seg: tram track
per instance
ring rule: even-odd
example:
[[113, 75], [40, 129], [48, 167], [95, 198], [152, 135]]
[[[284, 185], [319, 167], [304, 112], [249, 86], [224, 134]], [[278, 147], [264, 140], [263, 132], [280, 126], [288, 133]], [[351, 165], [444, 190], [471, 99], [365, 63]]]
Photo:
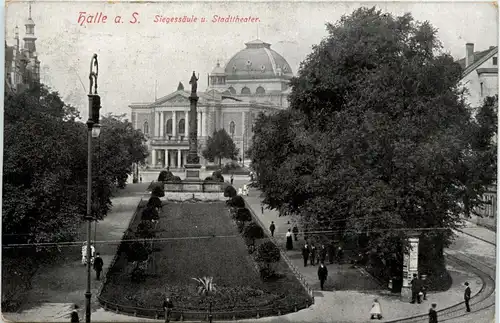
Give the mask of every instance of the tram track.
[[[452, 320], [483, 311], [495, 306], [495, 267], [478, 260], [477, 259], [459, 251], [454, 251], [445, 253], [447, 260], [465, 269], [469, 272], [476, 274], [483, 282], [481, 290], [470, 299], [471, 312], [466, 312], [464, 302], [442, 309], [438, 311], [439, 322], [452, 322]], [[428, 322], [428, 315], [426, 314], [390, 321], [388, 322]]]

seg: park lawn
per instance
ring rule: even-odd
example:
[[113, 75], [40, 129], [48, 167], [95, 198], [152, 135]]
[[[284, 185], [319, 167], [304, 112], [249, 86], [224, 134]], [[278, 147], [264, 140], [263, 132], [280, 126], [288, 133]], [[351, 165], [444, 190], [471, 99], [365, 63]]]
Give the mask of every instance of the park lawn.
[[[255, 307], [277, 307], [304, 303], [309, 297], [286, 264], [282, 262], [277, 264], [277, 270], [285, 276], [273, 282], [263, 282], [242, 238], [229, 214], [224, 202], [181, 202], [169, 202], [163, 207], [157, 229], [157, 238], [172, 240], [154, 242], [159, 251], [155, 252], [156, 268], [156, 275], [148, 277], [144, 283], [133, 283], [125, 270], [112, 270], [101, 295], [106, 300], [126, 306], [160, 309], [165, 294], [173, 299], [177, 309], [194, 310], [205, 310], [208, 306], [207, 300], [196, 294], [197, 284], [192, 278], [197, 277], [212, 276], [218, 290], [213, 299], [213, 311], [220, 311], [242, 309], [255, 309]], [[134, 231], [140, 220], [138, 217], [131, 225]]]

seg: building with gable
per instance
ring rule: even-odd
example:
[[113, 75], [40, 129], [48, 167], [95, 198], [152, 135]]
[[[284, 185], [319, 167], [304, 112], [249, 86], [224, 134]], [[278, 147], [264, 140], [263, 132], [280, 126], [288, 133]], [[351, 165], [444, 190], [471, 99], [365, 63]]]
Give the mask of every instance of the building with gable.
[[[484, 99], [489, 96], [494, 96], [498, 94], [498, 46], [491, 46], [487, 49], [482, 51], [474, 51], [474, 43], [466, 43], [466, 56], [456, 62], [461, 65], [463, 72], [462, 78], [460, 84], [468, 90], [466, 94], [466, 101], [473, 110], [483, 105]], [[483, 217], [472, 216], [473, 221], [481, 225], [496, 228], [497, 200], [496, 185], [493, 185], [483, 197], [484, 201], [487, 202], [481, 209], [477, 210]]]
[[23, 45], [20, 44], [19, 31], [19, 27], [15, 27], [15, 46], [9, 46], [5, 41], [5, 75], [4, 79], [6, 91], [13, 93], [16, 92], [21, 92], [34, 86], [40, 82], [40, 62], [38, 59], [36, 48], [35, 24], [31, 17], [31, 3], [29, 6], [29, 15], [25, 25], [25, 35], [23, 38]]
[[[198, 92], [197, 120], [199, 152], [202, 165], [207, 165], [200, 153], [206, 144], [207, 138], [220, 129], [225, 129], [231, 137], [240, 151], [240, 158], [244, 157], [244, 152], [248, 150], [253, 134], [253, 125], [260, 112], [271, 113], [288, 107], [289, 82], [293, 75], [290, 65], [281, 55], [271, 49], [271, 45], [260, 40], [245, 43], [246, 47], [234, 55], [223, 68], [218, 61], [212, 72], [207, 75], [209, 88], [204, 92]], [[190, 89], [185, 90], [180, 82], [177, 90], [152, 102], [144, 103], [132, 103], [129, 107], [131, 111], [131, 121], [135, 129], [140, 129], [147, 135], [150, 154], [148, 158], [149, 167], [158, 168], [170, 167], [171, 169], [182, 168], [186, 163], [189, 147], [188, 132], [190, 101]]]

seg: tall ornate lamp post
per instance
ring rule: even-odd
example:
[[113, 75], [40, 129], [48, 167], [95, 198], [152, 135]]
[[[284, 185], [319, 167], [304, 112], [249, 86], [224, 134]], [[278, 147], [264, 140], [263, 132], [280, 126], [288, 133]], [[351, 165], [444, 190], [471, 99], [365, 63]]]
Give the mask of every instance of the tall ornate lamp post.
[[90, 85], [88, 97], [89, 99], [89, 118], [87, 122], [88, 130], [88, 162], [87, 185], [87, 209], [85, 219], [88, 223], [87, 230], [87, 246], [86, 250], [87, 256], [87, 286], [85, 295], [86, 301], [86, 322], [90, 323], [91, 319], [91, 248], [91, 227], [93, 219], [91, 211], [92, 175], [92, 138], [98, 137], [100, 133], [99, 115], [99, 111], [101, 107], [100, 97], [97, 93], [98, 63], [97, 54], [94, 54], [91, 60], [89, 79]]

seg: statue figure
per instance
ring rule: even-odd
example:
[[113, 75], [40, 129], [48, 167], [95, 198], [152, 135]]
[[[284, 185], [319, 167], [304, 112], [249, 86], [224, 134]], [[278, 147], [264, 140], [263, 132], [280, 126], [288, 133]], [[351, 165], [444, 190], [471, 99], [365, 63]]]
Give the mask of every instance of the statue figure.
[[199, 78], [199, 74], [197, 79], [197, 76], [196, 78], [195, 71], [193, 71], [193, 74], [190, 80], [189, 85], [190, 83], [192, 88], [191, 92], [192, 94], [196, 94], [197, 90], [197, 82]]

